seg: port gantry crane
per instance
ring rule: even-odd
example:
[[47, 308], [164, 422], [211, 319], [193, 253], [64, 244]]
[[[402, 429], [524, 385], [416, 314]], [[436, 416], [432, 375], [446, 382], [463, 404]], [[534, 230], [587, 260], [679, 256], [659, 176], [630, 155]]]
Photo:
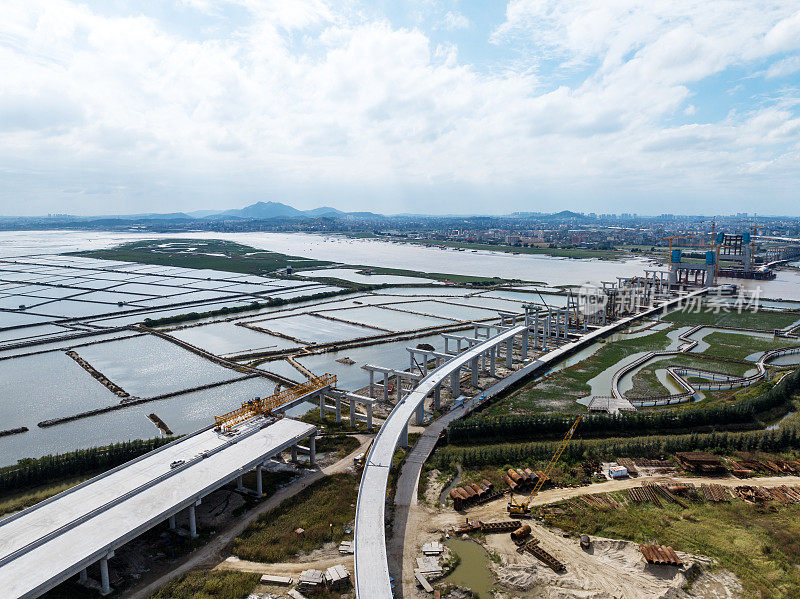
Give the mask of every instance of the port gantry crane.
[[513, 490], [509, 490], [509, 502], [507, 508], [510, 516], [514, 516], [521, 517], [530, 515], [530, 505], [533, 500], [541, 489], [545, 481], [548, 480], [550, 473], [560, 458], [569, 442], [573, 436], [584, 414], [580, 414], [565, 435], [549, 462], [546, 468], [538, 478], [536, 483], [533, 489], [526, 499], [519, 503], [514, 502]]

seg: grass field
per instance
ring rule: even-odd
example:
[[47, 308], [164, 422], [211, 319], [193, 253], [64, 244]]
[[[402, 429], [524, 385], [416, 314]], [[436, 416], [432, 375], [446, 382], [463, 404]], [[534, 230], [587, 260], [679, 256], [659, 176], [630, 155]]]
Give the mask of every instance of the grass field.
[[0, 493], [0, 516], [21, 510], [31, 506], [70, 488], [92, 477], [90, 475], [71, 477], [22, 491]]
[[93, 258], [201, 269], [206, 269], [249, 274], [264, 274], [289, 266], [296, 268], [326, 266], [329, 262], [308, 259], [257, 249], [233, 242], [213, 239], [203, 240], [161, 239], [127, 243], [114, 248], [70, 253], [75, 255]]
[[362, 266], [358, 266], [359, 273], [369, 269], [373, 275], [386, 275], [416, 277], [426, 278], [436, 281], [461, 285], [497, 285], [509, 283], [518, 283], [523, 282], [528, 283], [545, 284], [544, 282], [518, 279], [508, 279], [497, 277], [491, 277], [472, 275], [462, 275], [442, 273], [434, 273], [412, 270], [381, 267]]
[[474, 243], [433, 240], [425, 243], [432, 243], [439, 246], [502, 252], [510, 253], [544, 255], [559, 257], [582, 259], [592, 258], [605, 259], [617, 259], [625, 257], [629, 254], [618, 250], [597, 250], [578, 248], [523, 247], [504, 245]]
[[171, 582], [150, 597], [150, 599], [244, 599], [257, 586], [261, 575], [252, 573], [229, 571], [218, 571], [193, 571]]
[[754, 312], [745, 311], [741, 313], [733, 312], [729, 313], [721, 312], [717, 313], [704, 311], [698, 312], [678, 310], [664, 316], [662, 320], [669, 322], [696, 325], [722, 326], [746, 329], [752, 329], [768, 331], [786, 327], [800, 319], [800, 313], [790, 312], [768, 312], [764, 311]]
[[572, 532], [668, 545], [678, 550], [716, 558], [721, 566], [734, 572], [743, 584], [747, 597], [793, 598], [800, 596], [800, 505], [751, 505], [738, 500], [727, 504], [692, 504], [685, 510], [673, 504], [659, 508], [649, 504], [631, 504], [618, 510], [607, 511], [589, 510], [562, 516], [546, 516], [547, 523]]
[[589, 394], [591, 389], [587, 382], [625, 357], [638, 352], [662, 349], [669, 343], [668, 333], [670, 328], [641, 337], [621, 340], [608, 343], [593, 355], [574, 365], [551, 374], [538, 381], [526, 386], [507, 397], [496, 402], [485, 409], [482, 414], [488, 416], [494, 416], [537, 412], [582, 411], [586, 408], [574, 400]]
[[703, 339], [711, 345], [702, 355], [717, 356], [737, 360], [743, 360], [753, 353], [797, 345], [800, 343], [796, 340], [781, 338], [776, 339], [756, 337], [752, 335], [722, 332], [713, 332]]
[[[743, 376], [747, 370], [753, 368], [753, 364], [723, 361], [698, 357], [705, 354], [684, 354], [659, 360], [639, 370], [633, 377], [633, 388], [625, 393], [626, 397], [650, 397], [667, 395], [671, 392], [661, 384], [655, 373], [655, 369], [665, 369], [670, 367], [679, 366], [706, 370], [738, 376]], [[693, 382], [693, 378], [689, 377], [688, 381]]]
[[[330, 541], [338, 542], [345, 538], [344, 526], [354, 521], [358, 479], [351, 474], [341, 473], [328, 476], [307, 487], [291, 500], [260, 516], [247, 527], [240, 537], [234, 539], [231, 552], [242, 559], [267, 563], [285, 561], [298, 556], [302, 552], [308, 552]], [[301, 536], [295, 532], [299, 527], [305, 530]]]

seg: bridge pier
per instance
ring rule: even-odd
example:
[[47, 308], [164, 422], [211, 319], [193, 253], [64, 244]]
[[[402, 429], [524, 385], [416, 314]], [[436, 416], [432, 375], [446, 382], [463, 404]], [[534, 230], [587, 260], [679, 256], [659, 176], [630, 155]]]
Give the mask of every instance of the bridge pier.
[[506, 348], [506, 368], [511, 369], [513, 368], [513, 337], [511, 337], [505, 342]]
[[298, 459], [297, 450], [297, 446], [296, 444], [291, 446], [291, 461], [296, 463]]
[[85, 568], [80, 571], [78, 580], [79, 584], [84, 585], [84, 587], [87, 583], [88, 581], [88, 573], [87, 568]]
[[316, 430], [309, 438], [309, 465], [312, 467], [316, 466], [315, 457], [315, 440]]
[[338, 396], [334, 398], [335, 408], [335, 422], [340, 424], [341, 420], [341, 400]]
[[489, 350], [490, 360], [490, 376], [495, 378], [496, 352], [496, 346], [494, 346]]
[[439, 385], [437, 385], [434, 389], [433, 409], [438, 411], [440, 408], [440, 392], [441, 390]]
[[400, 436], [399, 442], [399, 446], [404, 447], [408, 447], [409, 444], [408, 439], [408, 423], [406, 422], [402, 429]]
[[415, 423], [416, 425], [421, 426], [424, 421], [424, 399], [419, 405], [416, 411], [415, 416], [416, 414]]
[[460, 368], [456, 368], [450, 375], [450, 381], [451, 393], [455, 401], [455, 399], [459, 396], [460, 392]]
[[319, 405], [320, 417], [323, 421], [325, 418], [325, 410], [326, 409], [325, 402], [325, 397], [323, 393], [319, 393]]
[[190, 539], [191, 537], [193, 539], [198, 537], [196, 520], [196, 506], [201, 504], [199, 499], [197, 502], [190, 505], [188, 509], [188, 519]]
[[110, 594], [112, 590], [110, 584], [108, 565], [108, 559], [114, 556], [114, 551], [110, 551], [107, 555], [102, 558], [99, 563], [100, 568], [101, 586], [100, 594], [104, 596]]
[[351, 398], [349, 402], [349, 410], [350, 424], [351, 428], [356, 428], [356, 404], [355, 400]]
[[169, 530], [175, 531], [176, 527], [176, 520], [175, 515], [169, 516], [168, 523]]
[[477, 356], [470, 361], [471, 379], [471, 384], [474, 388], [478, 386], [478, 364], [479, 360]]
[[243, 483], [243, 479], [242, 475], [240, 475], [236, 477], [236, 490], [239, 491], [243, 491], [244, 489]]
[[373, 427], [373, 407], [371, 403], [366, 405], [367, 416], [367, 420], [366, 422], [367, 426], [367, 430], [371, 431]]

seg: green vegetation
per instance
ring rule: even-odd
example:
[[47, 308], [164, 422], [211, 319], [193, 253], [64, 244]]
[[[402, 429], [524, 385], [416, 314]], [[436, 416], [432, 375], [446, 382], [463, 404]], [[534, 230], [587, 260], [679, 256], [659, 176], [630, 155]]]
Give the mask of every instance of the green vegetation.
[[28, 458], [19, 460], [17, 464], [0, 469], [0, 491], [18, 491], [35, 487], [58, 480], [90, 474], [110, 469], [173, 441], [176, 437], [159, 437], [147, 440], [133, 440], [105, 446], [79, 450], [63, 454], [50, 455], [35, 459]]
[[[721, 357], [736, 360], [743, 360], [751, 354], [800, 344], [797, 340], [782, 338], [768, 338], [733, 332], [713, 332], [705, 336], [704, 340], [710, 344], [709, 348], [704, 351], [702, 355]], [[793, 315], [799, 319], [800, 315]]]
[[316, 441], [316, 451], [320, 453], [331, 454], [334, 458], [339, 459], [349, 454], [354, 451], [360, 446], [360, 442], [353, 436], [342, 434], [335, 434], [331, 435], [324, 435]]
[[23, 491], [5, 492], [0, 493], [0, 516], [27, 508], [70, 488], [86, 480], [92, 476], [89, 475], [82, 475], [84, 476], [72, 477], [28, 489]]
[[718, 326], [769, 331], [786, 327], [800, 319], [800, 313], [787, 311], [781, 312], [772, 312], [760, 311], [756, 312], [744, 311], [740, 313], [734, 312], [725, 312], [721, 311], [717, 313], [703, 310], [699, 312], [678, 310], [665, 315], [662, 320], [681, 324]]
[[614, 341], [608, 343], [591, 356], [580, 362], [551, 374], [526, 386], [507, 397], [495, 402], [484, 410], [484, 415], [501, 415], [527, 413], [565, 411], [575, 413], [587, 409], [574, 401], [590, 394], [591, 389], [587, 382], [624, 358], [634, 353], [662, 349], [669, 344], [668, 328], [645, 336]]
[[[330, 541], [339, 542], [345, 538], [344, 527], [354, 520], [358, 478], [345, 472], [328, 476], [314, 483], [286, 502], [260, 516], [247, 527], [240, 537], [233, 541], [232, 552], [242, 559], [264, 562], [280, 562], [297, 556], [302, 552], [308, 552]], [[299, 528], [305, 529], [301, 535], [294, 532]]]
[[[635, 373], [632, 380], [634, 386], [624, 395], [629, 398], [654, 397], [671, 394], [657, 378], [656, 369], [664, 369], [672, 367], [683, 367], [700, 369], [737, 376], [742, 376], [749, 370], [755, 368], [753, 363], [716, 360], [705, 354], [691, 354], [687, 353], [660, 359], [651, 363], [645, 368], [641, 369]], [[704, 379], [699, 379], [695, 381], [694, 377], [688, 377], [689, 382], [708, 382]]]
[[650, 504], [630, 504], [617, 510], [586, 510], [561, 515], [551, 514], [544, 517], [547, 523], [568, 531], [641, 542], [656, 542], [678, 550], [711, 557], [719, 561], [720, 565], [738, 576], [748, 597], [792, 598], [800, 596], [800, 505], [754, 505], [736, 500], [729, 503], [716, 503], [693, 504], [686, 510], [672, 503], [660, 508]]
[[230, 241], [214, 240], [159, 239], [126, 243], [114, 248], [99, 250], [73, 252], [69, 254], [92, 258], [200, 269], [206, 269], [249, 274], [264, 274], [290, 266], [294, 268], [326, 266], [331, 262], [313, 260], [257, 249]]
[[[760, 451], [779, 452], [799, 447], [800, 435], [795, 427], [785, 426], [779, 429], [763, 431], [698, 433], [679, 435], [660, 435], [629, 437], [616, 437], [604, 439], [574, 440], [568, 444], [563, 455], [565, 461], [574, 461], [592, 459], [612, 460], [622, 457], [657, 458], [680, 451], [712, 451], [729, 454], [738, 451]], [[434, 466], [439, 469], [445, 469], [457, 464], [472, 468], [489, 465], [508, 464], [523, 465], [538, 460], [547, 460], [555, 451], [558, 445], [557, 441], [525, 443], [507, 443], [469, 447], [448, 446], [437, 450], [432, 458]]]
[[[578, 248], [531, 247], [504, 245], [435, 240], [431, 242], [438, 246], [442, 246], [469, 249], [510, 253], [546, 255], [557, 257], [584, 259], [596, 258], [603, 259], [616, 259], [625, 257], [625, 253], [617, 250]], [[411, 243], [429, 243], [413, 241]]]
[[[698, 405], [679, 409], [627, 412], [616, 415], [602, 414], [592, 414], [583, 418], [577, 433], [582, 437], [641, 435], [649, 433], [661, 434], [669, 432], [673, 434], [701, 430], [760, 428], [767, 422], [790, 411], [793, 406], [792, 402], [800, 390], [800, 367], [777, 383], [766, 381], [759, 387], [759, 394], [744, 394], [738, 401], [724, 405]], [[447, 429], [448, 443], [452, 445], [466, 445], [511, 440], [560, 438], [572, 423], [575, 416], [560, 414], [522, 414], [518, 415], [494, 417], [482, 415], [453, 421]]]
[[[434, 273], [412, 270], [381, 267], [362, 266], [357, 267], [362, 275], [367, 269], [374, 275], [388, 275], [426, 278], [437, 281], [462, 285], [467, 285], [485, 287], [513, 283], [535, 283], [545, 285], [542, 282], [517, 279], [508, 279], [497, 277], [486, 277], [471, 275], [462, 275], [442, 273]], [[414, 286], [419, 286], [419, 284], [414, 284]]]
[[169, 583], [149, 598], [152, 599], [244, 599], [256, 586], [260, 579], [260, 575], [254, 573], [219, 570], [211, 571], [193, 571]]

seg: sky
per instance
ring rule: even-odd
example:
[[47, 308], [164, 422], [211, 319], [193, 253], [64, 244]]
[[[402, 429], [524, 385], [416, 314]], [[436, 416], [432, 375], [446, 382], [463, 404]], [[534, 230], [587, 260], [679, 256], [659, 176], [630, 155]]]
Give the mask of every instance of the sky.
[[235, 208], [259, 201], [281, 201], [302, 209], [326, 205], [350, 211], [501, 214], [516, 211], [557, 211], [719, 214], [738, 212], [800, 215], [800, 4], [795, 0], [672, 0], [665, 2], [618, 0], [375, 0], [367, 3], [354, 0], [112, 0], [73, 2], [66, 0], [4, 0], [0, 5], [0, 215], [143, 213]]

